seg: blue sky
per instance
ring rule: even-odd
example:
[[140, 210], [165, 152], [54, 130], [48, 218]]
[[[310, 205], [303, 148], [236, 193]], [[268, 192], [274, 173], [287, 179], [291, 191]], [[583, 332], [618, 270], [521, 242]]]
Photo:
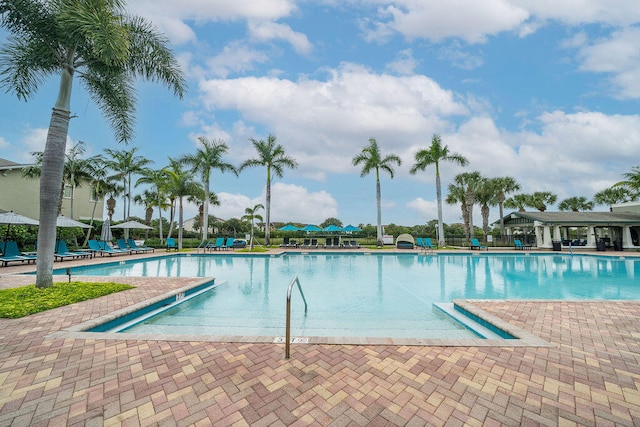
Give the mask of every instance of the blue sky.
[[[334, 216], [347, 224], [376, 223], [374, 174], [362, 177], [350, 160], [375, 137], [384, 154], [395, 153], [404, 160], [393, 178], [382, 174], [383, 223], [417, 225], [437, 217], [434, 167], [414, 176], [409, 174], [417, 149], [426, 148], [435, 132], [451, 150], [469, 158], [467, 169], [445, 163], [440, 167], [444, 189], [458, 173], [477, 170], [487, 177], [513, 176], [525, 192], [552, 191], [561, 199], [573, 196], [588, 197], [622, 179], [621, 175], [640, 163], [640, 11], [635, 0], [567, 0], [560, 2], [533, 0], [407, 0], [391, 2], [382, 0], [235, 0], [137, 0], [129, 3], [129, 12], [149, 18], [168, 36], [190, 82], [186, 99], [177, 100], [162, 86], [140, 82], [136, 134], [132, 144], [159, 169], [169, 163], [167, 159], [196, 151], [198, 135], [225, 140], [231, 149], [227, 161], [236, 164], [256, 155], [248, 138], [265, 139], [271, 132], [300, 166], [275, 179], [272, 188], [272, 220], [317, 223]], [[58, 80], [49, 80], [27, 104], [4, 92], [0, 106], [0, 157], [20, 163], [31, 162], [30, 152], [43, 149]], [[240, 217], [246, 208], [264, 202], [265, 170], [253, 168], [236, 177], [213, 171], [211, 187], [223, 203], [209, 212], [221, 218]], [[128, 149], [117, 144], [103, 115], [77, 84], [72, 97], [73, 114], [68, 145], [84, 140], [88, 155], [101, 153], [104, 148]], [[459, 206], [444, 205], [445, 222], [461, 222]], [[185, 217], [195, 216], [196, 206], [187, 206]], [[490, 220], [499, 218], [495, 207]]]

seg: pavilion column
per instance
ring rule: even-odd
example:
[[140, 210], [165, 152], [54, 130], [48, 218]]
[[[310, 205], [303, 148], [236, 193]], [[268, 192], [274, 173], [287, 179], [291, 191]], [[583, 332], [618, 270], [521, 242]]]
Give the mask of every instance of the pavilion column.
[[554, 225], [553, 230], [553, 240], [557, 241], [561, 241], [563, 239], [562, 236], [561, 230], [559, 225]]
[[630, 231], [631, 227], [627, 225], [622, 226], [622, 248], [625, 249], [630, 248], [634, 248], [634, 246], [632, 240]]
[[546, 248], [552, 248], [551, 227], [548, 225], [544, 225], [543, 228], [543, 247]]
[[587, 242], [586, 246], [591, 247], [595, 247], [596, 245], [595, 227], [593, 225], [589, 225], [587, 228]]

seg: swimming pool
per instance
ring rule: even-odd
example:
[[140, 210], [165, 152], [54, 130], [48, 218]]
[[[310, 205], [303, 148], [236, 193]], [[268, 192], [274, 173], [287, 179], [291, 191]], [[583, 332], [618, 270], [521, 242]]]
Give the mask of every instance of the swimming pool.
[[[282, 335], [286, 289], [292, 278], [298, 276], [310, 307], [306, 315], [297, 289], [293, 294], [292, 336], [340, 336], [430, 338], [465, 338], [476, 335], [435, 308], [432, 304], [457, 299], [621, 299], [640, 300], [640, 286], [636, 283], [640, 273], [640, 263], [632, 258], [530, 254], [440, 254], [434, 255], [408, 254], [349, 254], [311, 253], [276, 256], [230, 255], [180, 255], [133, 261], [120, 261], [101, 266], [74, 268], [71, 274], [110, 276], [214, 277], [219, 285], [202, 295], [180, 304], [127, 330], [127, 332], [158, 334]], [[55, 272], [65, 274], [66, 269]]]

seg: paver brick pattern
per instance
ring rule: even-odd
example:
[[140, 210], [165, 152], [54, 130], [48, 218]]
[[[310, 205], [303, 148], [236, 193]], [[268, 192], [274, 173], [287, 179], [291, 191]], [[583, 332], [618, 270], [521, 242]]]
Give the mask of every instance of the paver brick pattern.
[[[283, 344], [265, 344], [52, 338], [49, 334], [178, 288], [196, 279], [154, 278], [120, 278], [120, 282], [135, 284], [135, 289], [18, 319], [0, 319], [0, 426], [106, 425], [149, 426], [224, 426], [228, 425], [273, 426], [419, 426], [430, 425], [455, 426], [527, 425], [562, 426], [640, 425], [640, 302], [601, 302], [475, 301], [478, 307], [553, 344], [549, 347], [447, 347], [335, 345], [293, 345], [291, 360], [283, 359]], [[2, 276], [0, 282], [26, 280]]]

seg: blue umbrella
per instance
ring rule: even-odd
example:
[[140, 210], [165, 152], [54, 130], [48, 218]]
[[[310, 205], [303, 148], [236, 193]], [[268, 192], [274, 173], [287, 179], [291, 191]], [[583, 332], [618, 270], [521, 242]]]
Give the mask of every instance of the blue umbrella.
[[299, 230], [308, 232], [312, 231], [319, 231], [323, 230], [321, 228], [317, 226], [312, 224], [309, 224]]
[[288, 224], [278, 229], [278, 231], [299, 231], [300, 229], [295, 226], [291, 224]]
[[343, 231], [348, 232], [355, 232], [362, 231], [361, 228], [354, 226], [350, 224], [343, 228]]
[[343, 229], [333, 224], [330, 225], [322, 229], [322, 231], [329, 232], [338, 232], [343, 231]]

